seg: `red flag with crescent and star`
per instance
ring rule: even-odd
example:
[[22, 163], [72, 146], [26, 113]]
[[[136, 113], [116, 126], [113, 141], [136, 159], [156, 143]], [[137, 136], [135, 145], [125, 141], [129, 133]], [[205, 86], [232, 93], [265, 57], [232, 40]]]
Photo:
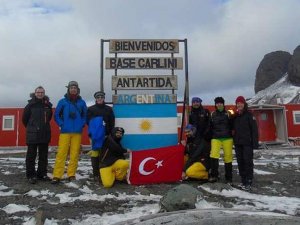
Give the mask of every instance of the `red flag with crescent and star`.
[[134, 151], [130, 153], [130, 167], [127, 179], [129, 184], [137, 185], [159, 183], [168, 183], [180, 181], [182, 176], [182, 171], [184, 164], [184, 145], [174, 145], [176, 146], [171, 146], [153, 149], [144, 150], [140, 151]]

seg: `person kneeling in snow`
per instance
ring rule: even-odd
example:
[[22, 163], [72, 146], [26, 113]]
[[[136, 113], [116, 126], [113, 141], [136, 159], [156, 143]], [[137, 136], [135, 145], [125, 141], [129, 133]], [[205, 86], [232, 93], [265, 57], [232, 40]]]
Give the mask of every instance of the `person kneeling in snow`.
[[108, 188], [112, 187], [116, 179], [117, 180], [121, 181], [126, 178], [127, 171], [129, 167], [129, 161], [125, 159], [124, 154], [130, 151], [124, 148], [123, 148], [120, 142], [124, 134], [124, 129], [120, 127], [113, 128], [111, 133], [105, 140], [99, 157], [100, 161], [99, 163], [101, 180], [104, 187]]
[[202, 180], [207, 180], [208, 178], [208, 173], [209, 157], [210, 151], [209, 144], [202, 138], [198, 136], [196, 136], [196, 127], [190, 124], [188, 124], [185, 128], [185, 133], [187, 137], [187, 141], [185, 149], [185, 163], [182, 174], [182, 179], [184, 180], [190, 178]]

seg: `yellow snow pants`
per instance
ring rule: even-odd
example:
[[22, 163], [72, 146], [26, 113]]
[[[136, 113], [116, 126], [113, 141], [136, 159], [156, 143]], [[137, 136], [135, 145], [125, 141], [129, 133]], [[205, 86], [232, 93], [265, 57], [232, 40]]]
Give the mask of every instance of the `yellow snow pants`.
[[[194, 162], [186, 171], [186, 176], [192, 178], [202, 180], [200, 179], [206, 180], [204, 179], [208, 179], [208, 171], [207, 171], [205, 166], [200, 162]], [[185, 156], [185, 162], [187, 161], [188, 157], [189, 156]]]
[[231, 138], [227, 138], [225, 139], [212, 139], [211, 142], [211, 147], [210, 158], [219, 159], [220, 157], [220, 153], [221, 147], [223, 148], [224, 158], [224, 162], [227, 163], [231, 163], [233, 160], [232, 150], [233, 146], [233, 139]]
[[100, 169], [100, 174], [103, 186], [106, 188], [108, 188], [112, 187], [115, 181], [116, 180], [121, 181], [125, 179], [127, 174], [127, 171], [129, 167], [129, 162], [128, 160], [118, 159], [113, 165], [106, 167]]
[[59, 137], [59, 142], [58, 151], [56, 157], [53, 173], [53, 177], [61, 179], [63, 176], [67, 157], [69, 154], [69, 161], [67, 171], [67, 175], [68, 177], [75, 176], [77, 170], [79, 157], [80, 153], [81, 143], [81, 134], [77, 133], [61, 133]]

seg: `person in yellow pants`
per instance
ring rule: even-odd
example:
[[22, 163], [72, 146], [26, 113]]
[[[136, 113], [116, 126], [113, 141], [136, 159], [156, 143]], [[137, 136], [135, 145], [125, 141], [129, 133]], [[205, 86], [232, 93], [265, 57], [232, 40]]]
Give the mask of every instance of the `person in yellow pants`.
[[129, 161], [125, 159], [124, 153], [126, 153], [130, 151], [124, 148], [123, 148], [120, 142], [124, 134], [124, 129], [120, 127], [116, 127], [112, 129], [111, 134], [105, 139], [99, 158], [100, 175], [102, 183], [105, 188], [109, 188], [113, 186], [116, 180], [121, 181], [125, 180], [129, 166]]
[[87, 107], [85, 101], [79, 96], [80, 90], [77, 81], [70, 81], [67, 87], [68, 88], [67, 92], [64, 97], [59, 101], [55, 111], [54, 117], [55, 121], [60, 128], [60, 133], [58, 146], [58, 150], [53, 171], [53, 175], [52, 184], [58, 184], [63, 176], [64, 174], [65, 164], [69, 154], [69, 161], [67, 171], [67, 175], [69, 182], [75, 179], [81, 147], [81, 137], [83, 128], [86, 122]]
[[225, 179], [227, 184], [232, 184], [232, 162], [233, 158], [232, 151], [233, 147], [232, 128], [232, 121], [233, 119], [231, 113], [225, 110], [225, 105], [224, 107], [225, 102], [222, 97], [216, 97], [214, 101], [215, 101], [215, 106], [216, 110], [212, 113], [211, 118], [211, 124], [212, 136], [211, 145], [210, 160], [211, 172], [209, 182], [214, 182], [218, 181], [219, 177], [219, 172], [218, 172], [220, 153], [221, 148], [223, 148], [224, 155]]
[[210, 150], [209, 145], [205, 140], [204, 138], [199, 137], [196, 133], [196, 127], [190, 124], [188, 124], [185, 128], [185, 133], [187, 138], [187, 142], [185, 148], [185, 163], [182, 174], [182, 180], [185, 180], [189, 178], [200, 180], [207, 180], [208, 178], [209, 160], [209, 152]]

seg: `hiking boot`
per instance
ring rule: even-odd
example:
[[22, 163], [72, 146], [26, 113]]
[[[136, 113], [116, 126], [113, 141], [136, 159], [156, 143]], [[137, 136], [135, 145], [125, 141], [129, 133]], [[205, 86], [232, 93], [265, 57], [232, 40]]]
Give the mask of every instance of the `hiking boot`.
[[60, 183], [60, 179], [55, 177], [54, 177], [51, 182], [51, 184], [59, 184]]
[[241, 183], [237, 185], [238, 188], [243, 190], [245, 187], [246, 186], [242, 183]]
[[76, 180], [75, 176], [70, 176], [69, 178], [68, 176], [68, 181], [71, 182]]
[[28, 182], [31, 184], [36, 184], [37, 182], [37, 178], [35, 177], [30, 177], [32, 178], [28, 178]]
[[50, 179], [46, 174], [45, 176], [37, 177], [38, 180], [43, 181], [51, 181], [51, 177]]
[[246, 185], [242, 187], [242, 190], [249, 192], [251, 191], [251, 185]]

